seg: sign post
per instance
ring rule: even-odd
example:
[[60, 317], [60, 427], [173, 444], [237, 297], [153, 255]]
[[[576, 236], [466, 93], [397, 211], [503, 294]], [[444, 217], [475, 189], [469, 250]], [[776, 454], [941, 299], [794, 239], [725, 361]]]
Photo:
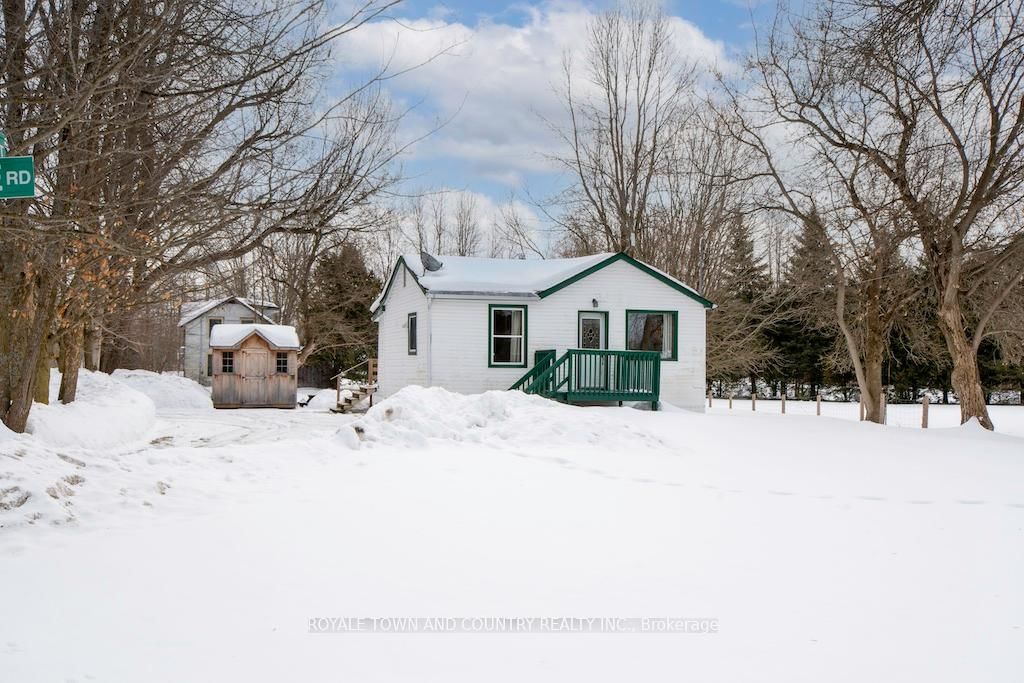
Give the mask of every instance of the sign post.
[[35, 198], [35, 178], [33, 156], [6, 156], [9, 147], [6, 136], [0, 131], [0, 199]]

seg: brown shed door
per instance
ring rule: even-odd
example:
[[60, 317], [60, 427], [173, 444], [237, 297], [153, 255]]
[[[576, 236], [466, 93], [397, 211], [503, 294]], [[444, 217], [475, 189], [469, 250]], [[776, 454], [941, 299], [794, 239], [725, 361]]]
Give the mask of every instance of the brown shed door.
[[268, 388], [269, 361], [269, 355], [265, 350], [257, 349], [245, 349], [242, 354], [243, 396], [242, 404], [263, 405], [269, 402]]

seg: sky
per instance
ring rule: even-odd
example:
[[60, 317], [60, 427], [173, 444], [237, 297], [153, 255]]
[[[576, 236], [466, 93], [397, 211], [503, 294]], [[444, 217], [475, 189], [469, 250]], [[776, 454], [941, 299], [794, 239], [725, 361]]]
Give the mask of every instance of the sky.
[[[514, 197], [518, 210], [536, 224], [544, 220], [532, 202], [549, 198], [570, 181], [550, 156], [559, 149], [558, 139], [547, 122], [561, 126], [566, 117], [557, 92], [563, 56], [582, 53], [588, 22], [610, 2], [580, 0], [490, 1], [450, 0], [407, 0], [378, 20], [348, 35], [336, 53], [335, 87], [341, 89], [388, 61], [393, 73], [409, 69], [383, 84], [396, 109], [406, 112], [398, 128], [402, 142], [417, 140], [402, 156], [403, 193], [432, 192], [472, 193], [485, 223]], [[663, 5], [672, 22], [678, 52], [719, 65], [737, 57], [754, 39], [753, 26], [763, 22], [771, 7], [760, 0], [667, 0]]]

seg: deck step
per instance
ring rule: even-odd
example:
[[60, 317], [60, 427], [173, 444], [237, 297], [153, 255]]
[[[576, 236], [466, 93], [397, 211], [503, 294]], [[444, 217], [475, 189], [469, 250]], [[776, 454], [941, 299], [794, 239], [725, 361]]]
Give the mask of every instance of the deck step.
[[377, 387], [374, 383], [373, 385], [357, 385], [353, 387], [347, 387], [342, 390], [350, 393], [350, 396], [342, 397], [335, 407], [331, 409], [331, 412], [338, 413], [349, 413], [353, 409], [355, 405], [376, 392]]

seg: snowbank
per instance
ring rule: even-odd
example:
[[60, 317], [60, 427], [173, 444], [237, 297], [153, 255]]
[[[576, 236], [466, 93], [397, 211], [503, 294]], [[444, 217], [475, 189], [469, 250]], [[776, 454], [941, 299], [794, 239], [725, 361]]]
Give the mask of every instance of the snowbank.
[[192, 380], [173, 374], [161, 374], [144, 370], [129, 370], [119, 369], [114, 371], [113, 378], [146, 395], [152, 400], [158, 410], [212, 409], [211, 397], [207, 389]]
[[334, 389], [320, 389], [316, 393], [305, 407], [305, 409], [310, 410], [326, 411], [335, 407], [337, 402], [337, 391]]
[[347, 440], [347, 432], [354, 429], [364, 441], [389, 445], [421, 447], [434, 440], [487, 444], [499, 448], [517, 448], [525, 446], [601, 445], [605, 447], [624, 446], [630, 448], [664, 445], [659, 439], [630, 426], [630, 411], [616, 408], [578, 407], [560, 404], [550, 400], [516, 391], [489, 391], [481, 394], [465, 395], [451, 392], [439, 387], [409, 386], [369, 409], [365, 416], [340, 430], [343, 440]]
[[100, 449], [131, 443], [145, 437], [155, 423], [156, 407], [148, 396], [109, 375], [82, 369], [80, 373], [75, 402], [66, 405], [58, 403], [34, 405], [30, 414], [26, 431], [45, 443], [52, 445]]

